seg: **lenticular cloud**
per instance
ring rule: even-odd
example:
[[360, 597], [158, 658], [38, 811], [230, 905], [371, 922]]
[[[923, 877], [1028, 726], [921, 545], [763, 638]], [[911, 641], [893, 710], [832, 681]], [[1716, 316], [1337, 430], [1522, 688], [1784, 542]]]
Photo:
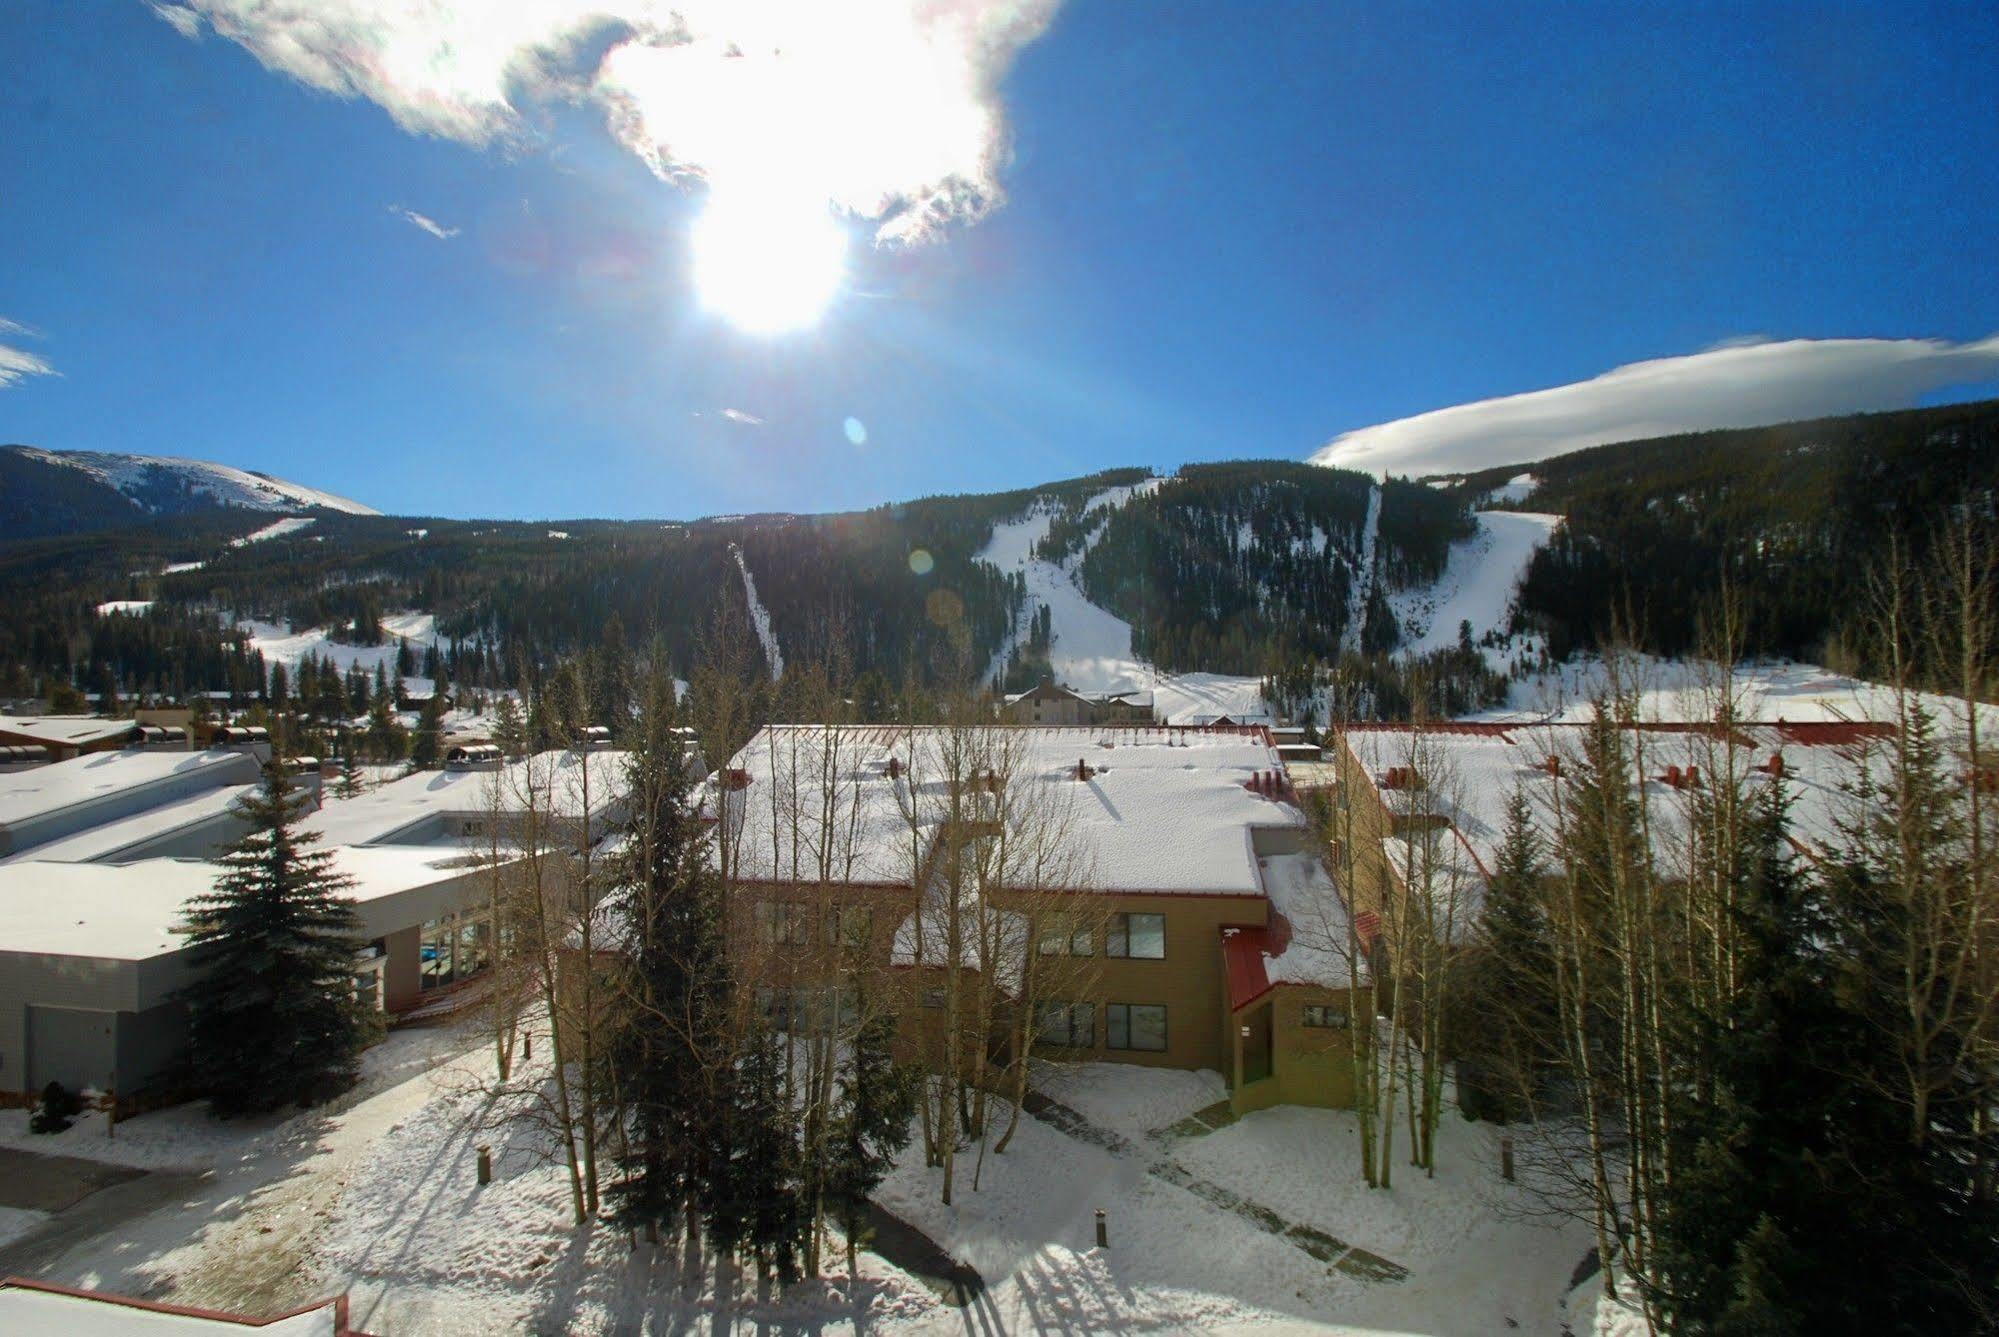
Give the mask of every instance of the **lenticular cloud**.
[[1697, 354], [1628, 364], [1581, 382], [1446, 408], [1342, 434], [1313, 455], [1311, 462], [1387, 475], [1454, 474], [1507, 464], [1523, 464], [1594, 445], [1717, 428], [1759, 426], [1799, 419], [1910, 406], [1929, 391], [1999, 379], [1999, 335], [1978, 342], [1960, 343], [1929, 339], [1847, 339], [1732, 342]]
[[882, 243], [922, 242], [952, 223], [975, 221], [1001, 201], [997, 172], [1006, 142], [996, 83], [1021, 47], [1044, 31], [1058, 0], [683, 0], [671, 4], [621, 0], [181, 0], [155, 8], [182, 33], [198, 37], [202, 21], [273, 69], [328, 93], [376, 102], [405, 129], [479, 145], [532, 141], [536, 105], [565, 100], [598, 106], [617, 138], [668, 181], [705, 180], [748, 198], [832, 208], [873, 222]]

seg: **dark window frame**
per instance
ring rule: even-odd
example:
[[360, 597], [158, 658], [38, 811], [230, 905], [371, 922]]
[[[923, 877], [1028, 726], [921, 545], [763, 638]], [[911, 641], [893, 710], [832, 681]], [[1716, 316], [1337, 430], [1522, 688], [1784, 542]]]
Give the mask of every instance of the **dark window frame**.
[[[1165, 1053], [1170, 1049], [1170, 1015], [1168, 1005], [1161, 1003], [1106, 1003], [1105, 1009], [1106, 1048], [1120, 1052]], [[1155, 1046], [1141, 1046], [1133, 1043], [1132, 1013], [1137, 1009], [1156, 1009], [1159, 1014], [1159, 1044]], [[1116, 1031], [1113, 1013], [1123, 1013], [1124, 1044], [1118, 1044], [1115, 1040]]]
[[[1104, 954], [1108, 959], [1131, 960], [1163, 960], [1167, 959], [1165, 914], [1158, 912], [1116, 912], [1111, 917], [1106, 929]], [[1131, 952], [1131, 922], [1134, 918], [1156, 920], [1158, 924], [1157, 940], [1159, 949], [1157, 955], [1136, 955]]]

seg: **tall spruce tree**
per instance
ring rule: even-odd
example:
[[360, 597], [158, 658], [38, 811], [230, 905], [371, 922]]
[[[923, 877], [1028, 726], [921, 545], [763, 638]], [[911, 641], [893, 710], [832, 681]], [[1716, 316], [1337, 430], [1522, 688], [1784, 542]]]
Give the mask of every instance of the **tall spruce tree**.
[[297, 830], [295, 823], [310, 796], [290, 783], [281, 758], [272, 758], [259, 791], [240, 802], [251, 829], [219, 860], [224, 869], [214, 888], [188, 905], [194, 979], [185, 989], [193, 1081], [221, 1118], [316, 1103], [352, 1086], [373, 1024], [354, 996], [352, 978], [358, 920], [343, 894], [352, 884], [334, 869], [332, 852], [312, 848], [319, 834]]
[[623, 1178], [612, 1190], [623, 1218], [666, 1225], [696, 1197], [708, 1176], [725, 1113], [729, 986], [719, 882], [710, 864], [707, 831], [691, 801], [690, 782], [677, 733], [670, 678], [653, 681], [630, 744], [627, 771], [632, 817], [628, 838], [611, 872], [619, 893], [612, 903], [627, 951], [626, 993], [630, 1004], [611, 1046], [610, 1067], [619, 1074], [619, 1097], [629, 1122], [619, 1161]]
[[1748, 872], [1734, 908], [1743, 955], [1742, 985], [1719, 1014], [1694, 1019], [1714, 1077], [1710, 1092], [1682, 1088], [1672, 1124], [1677, 1172], [1664, 1192], [1653, 1256], [1657, 1303], [1677, 1331], [1741, 1336], [1836, 1330], [1844, 1305], [1827, 1312], [1821, 1275], [1849, 1243], [1839, 1222], [1846, 1209], [1838, 1176], [1829, 1173], [1838, 1153], [1836, 1115], [1850, 1100], [1849, 1079], [1827, 1060], [1856, 1029], [1833, 995], [1824, 944], [1824, 920], [1816, 880], [1794, 860], [1788, 838], [1788, 799], [1778, 783], [1758, 794], [1746, 834]]
[[1480, 940], [1470, 973], [1474, 1002], [1467, 1010], [1475, 1059], [1460, 1060], [1460, 1097], [1467, 1116], [1509, 1120], [1522, 1114], [1537, 1083], [1542, 1062], [1553, 1055], [1550, 1038], [1557, 1023], [1552, 1002], [1552, 950], [1541, 900], [1541, 883], [1546, 871], [1545, 852], [1527, 789], [1517, 786], [1508, 797], [1505, 824], [1485, 892]]
[[799, 1276], [799, 1254], [809, 1225], [800, 1200], [797, 1123], [787, 1098], [782, 1039], [759, 1023], [743, 1041], [726, 1122], [725, 1154], [710, 1196], [709, 1233], [719, 1246], [729, 1242], [737, 1253], [747, 1252], [754, 1260], [759, 1279], [790, 1283]]
[[831, 1143], [832, 1163], [827, 1169], [826, 1199], [830, 1213], [846, 1239], [850, 1276], [857, 1276], [857, 1249], [866, 1242], [869, 1200], [891, 1167], [895, 1156], [909, 1143], [918, 1094], [918, 1074], [893, 1058], [894, 1020], [887, 1012], [869, 1011], [865, 994], [860, 1002], [866, 1018], [859, 1027], [839, 1077], [839, 1104]]

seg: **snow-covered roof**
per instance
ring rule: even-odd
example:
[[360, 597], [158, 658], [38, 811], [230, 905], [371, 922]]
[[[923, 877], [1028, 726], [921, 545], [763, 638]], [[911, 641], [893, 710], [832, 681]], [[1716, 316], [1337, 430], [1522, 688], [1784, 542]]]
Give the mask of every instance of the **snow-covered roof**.
[[[1356, 728], [1345, 735], [1355, 759], [1373, 777], [1384, 806], [1400, 817], [1436, 817], [1458, 831], [1475, 857], [1489, 869], [1504, 832], [1509, 801], [1516, 788], [1524, 788], [1544, 846], [1552, 843], [1562, 773], [1573, 774], [1583, 731], [1579, 724], [1458, 724], [1417, 733], [1403, 728]], [[1642, 751], [1643, 789], [1654, 844], [1667, 868], [1684, 855], [1689, 805], [1697, 791], [1685, 778], [1690, 770], [1699, 770], [1706, 785], [1731, 764], [1751, 789], [1771, 784], [1773, 759], [1781, 755], [1794, 839], [1818, 849], [1831, 845], [1857, 801], [1847, 788], [1867, 769], [1882, 765], [1879, 725], [1817, 722], [1740, 724], [1727, 739], [1711, 726], [1658, 724], [1631, 731], [1634, 766]], [[1391, 787], [1391, 770], [1410, 768], [1413, 759], [1422, 783]]]
[[[989, 946], [997, 985], [1010, 993], [1018, 994], [1030, 941], [1030, 927], [1027, 915], [975, 903], [969, 898], [961, 898], [957, 960], [964, 970], [985, 971]], [[951, 963], [949, 895], [940, 878], [931, 878], [919, 910], [899, 922], [892, 941], [891, 964], [900, 967], [942, 967]]]
[[240, 800], [257, 789], [256, 784], [245, 783], [218, 786], [126, 817], [94, 826], [60, 839], [39, 844], [0, 860], [0, 865], [34, 861], [59, 862], [101, 862], [115, 859], [119, 851], [227, 816]]
[[[0, 951], [87, 957], [106, 960], [142, 960], [180, 950], [186, 943], [178, 931], [187, 901], [210, 891], [223, 866], [207, 860], [160, 858], [124, 864], [99, 864], [26, 861], [0, 866]], [[475, 868], [469, 856], [409, 846], [334, 849], [336, 869], [354, 880], [347, 897], [358, 904], [467, 875]]]
[[1261, 860], [1264, 887], [1273, 909], [1288, 925], [1288, 938], [1263, 952], [1266, 979], [1272, 984], [1287, 983], [1339, 988], [1354, 983], [1349, 961], [1351, 921], [1346, 906], [1327, 868], [1314, 850], [1264, 855]]
[[[1255, 735], [1125, 727], [1053, 728], [989, 726], [974, 730], [974, 748], [998, 756], [1014, 783], [1039, 787], [1015, 794], [1066, 826], [1076, 874], [1064, 883], [1098, 890], [1256, 895], [1261, 889], [1249, 839], [1252, 828], [1303, 825], [1302, 813], [1287, 803], [1261, 798], [1246, 787], [1254, 774], [1280, 770], [1276, 754]], [[943, 802], [940, 751], [951, 735], [943, 728], [796, 725], [765, 728], [729, 765], [749, 782], [727, 794], [743, 875], [752, 879], [813, 880], [821, 853], [810, 847], [814, 822], [801, 823], [804, 840], [795, 852], [786, 830], [790, 809], [810, 810], [823, 768], [836, 771], [840, 835], [828, 861], [843, 882], [907, 885], [912, 877], [912, 820], [927, 851]], [[1079, 760], [1092, 772], [1086, 780], [1075, 778]]]
[[417, 772], [352, 799], [329, 798], [319, 811], [302, 820], [302, 827], [322, 833], [330, 843], [348, 845], [395, 843], [397, 836], [427, 820], [449, 813], [476, 815], [491, 811], [496, 794], [503, 810], [514, 814], [524, 809], [530, 785], [559, 817], [577, 818], [582, 816], [586, 777], [591, 807], [599, 811], [621, 798], [626, 786], [626, 752], [605, 749], [592, 751], [554, 750], [511, 763], [499, 770], [446, 770]]
[[228, 749], [211, 749], [199, 752], [131, 749], [90, 754], [41, 767], [0, 775], [0, 825], [22, 822], [144, 786], [199, 774], [216, 786], [255, 779], [262, 765], [254, 754]]
[[65, 715], [21, 716], [0, 715], [0, 732], [19, 735], [41, 743], [75, 747], [85, 746], [131, 733], [136, 727], [132, 720], [91, 716]]
[[64, 1333], [68, 1337], [194, 1337], [202, 1332], [221, 1335], [255, 1332], [260, 1337], [342, 1337], [344, 1305], [340, 1300], [327, 1300], [281, 1318], [259, 1320], [102, 1294], [77, 1292], [14, 1278], [0, 1283], [0, 1330], [22, 1333]]

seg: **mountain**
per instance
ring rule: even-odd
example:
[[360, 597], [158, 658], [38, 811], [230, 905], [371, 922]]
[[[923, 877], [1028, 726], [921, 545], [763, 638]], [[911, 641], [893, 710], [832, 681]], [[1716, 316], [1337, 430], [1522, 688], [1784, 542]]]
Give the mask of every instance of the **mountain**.
[[53, 451], [25, 445], [0, 446], [0, 530], [13, 537], [35, 537], [100, 530], [138, 523], [149, 517], [193, 514], [233, 508], [287, 514], [318, 510], [360, 515], [377, 514], [373, 509], [354, 501], [272, 477], [220, 464], [180, 458], [78, 451]]
[[[1335, 661], [1378, 711], [1405, 709], [1419, 682], [1437, 710], [1464, 710], [1505, 685], [1496, 677], [1597, 645], [1619, 630], [1666, 654], [1695, 647], [1701, 613], [1730, 587], [1749, 614], [1745, 651], [1853, 667], [1862, 592], [1895, 533], [1914, 562], [1953, 510], [1992, 517], [1999, 502], [1999, 401], [1627, 443], [1462, 476], [1408, 481], [1280, 460], [1184, 466], [1168, 478], [1129, 468], [998, 494], [940, 496], [842, 514], [726, 516], [688, 523], [459, 521], [315, 510], [308, 525], [269, 522], [237, 508], [145, 513], [91, 473], [0, 450], [0, 464], [39, 469], [45, 504], [127, 508], [119, 529], [0, 541], [0, 696], [43, 689], [53, 677], [133, 691], [258, 690], [261, 647], [376, 640], [409, 615], [430, 617], [448, 676], [467, 687], [511, 687], [564, 658], [619, 645], [657, 650], [686, 678], [719, 602], [744, 607], [762, 659], [780, 673], [833, 657], [868, 682], [869, 700], [967, 678], [1015, 690], [1046, 674], [1096, 692], [1157, 686], [1160, 674], [1255, 675], [1295, 685]], [[290, 629], [244, 638], [216, 610]]]

